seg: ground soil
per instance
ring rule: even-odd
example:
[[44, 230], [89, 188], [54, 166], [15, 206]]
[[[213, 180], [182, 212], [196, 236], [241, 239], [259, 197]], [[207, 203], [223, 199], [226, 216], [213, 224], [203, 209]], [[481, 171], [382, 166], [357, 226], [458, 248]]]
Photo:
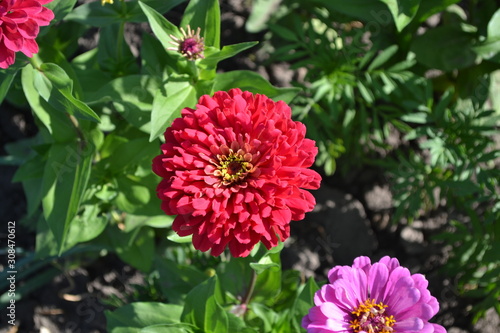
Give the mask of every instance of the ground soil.
[[[346, 174], [323, 177], [322, 188], [315, 192], [318, 204], [316, 208], [304, 221], [292, 223], [292, 234], [282, 254], [284, 269], [295, 269], [322, 281], [331, 267], [338, 264], [350, 264], [357, 255], [369, 255], [375, 260], [385, 255], [395, 256], [412, 271], [425, 274], [429, 281], [431, 293], [438, 298], [442, 308], [434, 320], [446, 326], [449, 333], [500, 333], [500, 319], [494, 311], [488, 312], [487, 317], [472, 325], [469, 310], [473, 302], [458, 295], [454, 278], [446, 275], [442, 268], [448, 258], [449, 248], [432, 240], [432, 236], [448, 228], [448, 213], [444, 210], [435, 212], [431, 215], [410, 225], [404, 223], [394, 224], [390, 222], [393, 205], [389, 183], [382, 171], [375, 168], [363, 167]], [[113, 253], [99, 258], [88, 258], [75, 267], [64, 267], [64, 262], [55, 262], [34, 273], [42, 277], [49, 266], [58, 270], [48, 282], [31, 291], [17, 303], [18, 332], [31, 333], [38, 332], [49, 333], [89, 333], [106, 332], [104, 309], [114, 309], [112, 299], [119, 303], [134, 298], [134, 286], [144, 284], [144, 275], [121, 261]], [[30, 112], [4, 103], [1, 107], [0, 117], [1, 121], [0, 132], [1, 155], [5, 155], [4, 145], [36, 134], [36, 126]], [[0, 209], [4, 221], [22, 221], [26, 211], [26, 204], [21, 184], [11, 182], [16, 167], [0, 166]], [[243, 27], [248, 13], [248, 7], [243, 6], [241, 1], [222, 1], [222, 44], [228, 44], [261, 39], [262, 35], [248, 33]], [[248, 52], [220, 64], [224, 70], [251, 69], [264, 75], [277, 85], [288, 85], [291, 75], [284, 64], [273, 66], [262, 66], [255, 57], [248, 57]], [[16, 245], [26, 253], [34, 252], [35, 232], [32, 222], [18, 223]], [[5, 309], [0, 309], [0, 332], [16, 332], [15, 328], [9, 327], [5, 322]], [[137, 40], [144, 27], [131, 26], [129, 41]], [[173, 23], [182, 9], [169, 14]], [[0, 236], [3, 245], [6, 237], [2, 229]], [[92, 45], [90, 36], [82, 45]], [[23, 281], [18, 281], [19, 288], [23, 287]]]

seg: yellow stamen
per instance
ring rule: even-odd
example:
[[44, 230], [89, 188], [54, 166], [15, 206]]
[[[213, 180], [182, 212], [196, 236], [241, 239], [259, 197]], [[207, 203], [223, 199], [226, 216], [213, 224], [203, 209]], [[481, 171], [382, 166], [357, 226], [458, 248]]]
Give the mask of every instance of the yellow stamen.
[[350, 328], [352, 328], [355, 333], [363, 331], [370, 333], [395, 333], [393, 327], [396, 322], [393, 315], [388, 316], [384, 314], [386, 310], [387, 306], [381, 302], [380, 303], [376, 303], [375, 299], [367, 299], [365, 302], [360, 304], [356, 309], [351, 312], [355, 317], [350, 322]]

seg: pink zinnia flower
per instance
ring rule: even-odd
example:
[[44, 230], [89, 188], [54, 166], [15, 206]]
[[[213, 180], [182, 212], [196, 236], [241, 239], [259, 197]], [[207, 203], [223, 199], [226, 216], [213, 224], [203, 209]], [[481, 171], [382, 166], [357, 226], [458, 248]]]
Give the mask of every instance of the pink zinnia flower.
[[346, 332], [351, 333], [361, 332], [366, 333], [447, 333], [442, 326], [427, 321], [439, 311], [439, 305], [436, 298], [432, 296], [427, 288], [428, 282], [422, 274], [411, 274], [407, 268], [400, 266], [398, 260], [386, 256], [373, 265], [368, 257], [359, 257], [354, 260], [353, 266], [338, 266], [331, 269], [328, 275], [330, 283], [325, 285], [315, 294], [314, 301], [315, 305], [302, 320], [302, 325], [310, 333]]
[[0, 0], [0, 68], [7, 68], [15, 62], [15, 53], [20, 51], [29, 57], [38, 52], [38, 45], [35, 40], [39, 32], [39, 26], [47, 26], [54, 17], [53, 11], [43, 6], [53, 0]]
[[255, 245], [261, 241], [268, 249], [289, 237], [289, 221], [303, 219], [306, 212], [312, 211], [316, 200], [306, 189], [318, 189], [321, 177], [315, 171], [308, 169], [313, 163], [317, 150], [314, 141], [305, 138], [306, 127], [301, 123], [292, 121], [290, 107], [282, 101], [275, 102], [263, 95], [233, 89], [228, 92], [216, 92], [213, 97], [206, 95], [201, 97], [195, 109], [186, 108], [182, 110], [182, 117], [175, 119], [165, 133], [166, 143], [161, 146], [163, 153], [153, 160], [153, 171], [163, 178], [157, 189], [158, 197], [163, 200], [162, 209], [169, 215], [177, 214], [172, 227], [180, 236], [193, 235], [194, 248], [203, 251], [211, 250], [212, 255], [219, 256], [227, 246], [234, 257], [247, 256]]

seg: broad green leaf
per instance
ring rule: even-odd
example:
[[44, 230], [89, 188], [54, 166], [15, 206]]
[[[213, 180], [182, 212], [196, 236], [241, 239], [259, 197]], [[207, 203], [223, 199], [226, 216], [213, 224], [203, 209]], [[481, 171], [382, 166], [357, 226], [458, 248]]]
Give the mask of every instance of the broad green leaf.
[[152, 36], [147, 34], [142, 36], [141, 52], [142, 70], [146, 74], [160, 77], [162, 80], [166, 80], [171, 73], [177, 72], [177, 58], [170, 53], [165, 51], [159, 40]]
[[331, 11], [339, 12], [352, 17], [353, 18], [361, 19], [379, 26], [385, 26], [392, 22], [391, 13], [387, 11], [387, 8], [382, 1], [364, 0], [352, 0], [348, 1], [328, 0], [316, 0]]
[[196, 103], [196, 89], [187, 81], [173, 81], [167, 83], [165, 87], [166, 91], [166, 97], [162, 90], [158, 89], [154, 98], [152, 111], [151, 112], [151, 131], [149, 140], [152, 141], [162, 134], [175, 118], [179, 117], [182, 109], [186, 107], [194, 107]]
[[113, 311], [105, 311], [107, 323], [107, 331], [110, 333], [139, 333], [144, 328], [154, 325], [160, 325], [170, 323], [180, 323], [180, 318], [182, 311], [182, 306], [173, 304], [167, 304], [156, 302], [138, 302], [128, 304]]
[[201, 34], [204, 38], [205, 45], [211, 47], [220, 48], [220, 9], [218, 0], [191, 0], [188, 5], [184, 13], [180, 26], [185, 29], [189, 25], [194, 30], [201, 27]]
[[97, 60], [100, 70], [109, 73], [113, 77], [121, 77], [136, 74], [140, 71], [137, 65], [137, 60], [134, 56], [128, 44], [125, 40], [124, 27], [123, 23], [116, 23], [111, 25], [104, 27], [99, 30], [99, 41], [97, 55]]
[[154, 260], [155, 267], [158, 271], [160, 276], [169, 277], [166, 279], [160, 279], [158, 282], [163, 295], [168, 295], [169, 302], [174, 303], [181, 303], [188, 292], [207, 279], [207, 275], [192, 265], [187, 265], [179, 264], [171, 260], [157, 256]]
[[152, 30], [155, 35], [159, 40], [165, 49], [173, 46], [169, 42], [173, 40], [169, 35], [180, 36], [179, 30], [176, 26], [171, 23], [153, 8], [147, 5], [143, 2], [139, 1], [140, 6], [146, 15]]
[[190, 323], [201, 329], [202, 332], [209, 333], [228, 332], [228, 319], [225, 311], [220, 304], [223, 298], [219, 283], [216, 275], [215, 275], [194, 288], [189, 292], [185, 300], [185, 305], [181, 316], [182, 322]]
[[68, 234], [65, 242], [63, 251], [71, 248], [78, 243], [85, 242], [93, 239], [100, 235], [104, 230], [108, 223], [108, 218], [100, 214], [100, 207], [97, 205], [86, 205], [82, 214], [76, 217], [70, 222]]
[[32, 66], [25, 66], [22, 71], [22, 85], [24, 93], [33, 111], [36, 116], [44, 126], [45, 129], [50, 133], [53, 140], [57, 142], [65, 142], [73, 140], [76, 138], [76, 132], [74, 126], [65, 114], [55, 109], [40, 96], [39, 91], [35, 86], [35, 75], [38, 75]]
[[[102, 6], [100, 1], [93, 1], [79, 6], [72, 11], [65, 19], [78, 22], [82, 24], [100, 27], [104, 27], [115, 23], [124, 22], [144, 22], [148, 20], [139, 6], [136, 1], [127, 1], [126, 5], [123, 1], [114, 1], [114, 3]], [[167, 1], [163, 0], [143, 0], [142, 2], [152, 8], [153, 8], [163, 14], [186, 0], [171, 0]]]
[[116, 175], [122, 174], [125, 169], [129, 167], [135, 167], [144, 160], [151, 161], [153, 157], [159, 153], [159, 146], [154, 143], [150, 143], [146, 137], [140, 137], [142, 138], [135, 139], [118, 144], [114, 150], [117, 153], [112, 156], [109, 156], [109, 168], [112, 173]]
[[476, 54], [472, 49], [472, 45], [474, 40], [474, 36], [451, 26], [443, 26], [428, 30], [428, 31], [422, 35], [415, 38], [411, 46], [411, 51], [415, 53], [417, 61], [431, 69], [439, 69], [448, 72], [457, 69], [462, 69], [474, 64], [476, 58]]
[[415, 16], [418, 10], [420, 4], [420, 0], [407, 0], [403, 1], [393, 0], [380, 0], [387, 5], [393, 17], [397, 30], [400, 32], [408, 25]]
[[77, 0], [54, 0], [43, 6], [50, 9], [53, 11], [55, 18], [51, 21], [51, 25], [53, 25], [57, 22], [61, 21], [62, 20], [66, 17], [66, 15], [72, 11], [75, 4], [76, 4]]
[[123, 261], [144, 272], [149, 272], [153, 262], [155, 248], [154, 235], [154, 231], [150, 227], [145, 227], [129, 232], [125, 232], [114, 226], [112, 227], [108, 227], [99, 239], [102, 240], [111, 245], [111, 247]]
[[87, 105], [73, 96], [73, 82], [71, 79], [63, 69], [57, 65], [52, 63], [43, 63], [35, 74], [35, 82], [39, 84], [39, 85], [35, 87], [46, 101], [57, 109], [62, 108], [60, 109], [72, 114], [76, 111], [75, 115], [82, 117], [82, 118], [99, 122], [100, 120], [99, 116]]
[[259, 74], [251, 71], [243, 70], [237, 70], [217, 74], [214, 81], [213, 92], [218, 91], [227, 91], [233, 88], [239, 88], [244, 91], [247, 90], [256, 93], [263, 94], [276, 101], [282, 100], [286, 103], [289, 103], [293, 100], [300, 90], [299, 88], [277, 88], [273, 86]]
[[76, 215], [79, 209], [81, 200], [85, 191], [90, 176], [90, 172], [95, 148], [88, 143], [74, 141], [66, 144], [53, 144], [50, 149], [44, 171], [42, 190], [43, 195], [42, 204], [44, 216], [51, 230], [55, 237], [61, 251], [65, 243], [70, 223]]
[[150, 201], [151, 197], [151, 193], [149, 188], [145, 186], [138, 181], [133, 180], [127, 177], [122, 176], [117, 178], [117, 187], [118, 195], [114, 201], [118, 208], [124, 212], [133, 214], [140, 207], [146, 204]]
[[130, 124], [144, 132], [149, 132], [150, 128], [150, 115], [153, 104], [154, 95], [160, 84], [159, 78], [148, 75], [130, 75], [117, 78], [109, 82], [94, 93], [88, 95], [86, 99], [89, 104], [111, 103], [116, 111], [120, 113]]

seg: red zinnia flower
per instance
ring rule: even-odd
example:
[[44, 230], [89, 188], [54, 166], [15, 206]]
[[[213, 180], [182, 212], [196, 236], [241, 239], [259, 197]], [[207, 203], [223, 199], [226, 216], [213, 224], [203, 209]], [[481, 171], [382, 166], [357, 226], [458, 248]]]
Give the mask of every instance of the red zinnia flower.
[[289, 237], [289, 221], [303, 219], [306, 212], [312, 211], [316, 200], [306, 189], [318, 189], [321, 179], [319, 174], [309, 168], [313, 163], [317, 150], [314, 141], [305, 138], [306, 127], [301, 123], [292, 121], [290, 107], [282, 101], [275, 102], [263, 95], [233, 89], [228, 92], [216, 92], [213, 97], [206, 95], [201, 97], [195, 109], [186, 108], [182, 110], [182, 117], [175, 119], [165, 133], [166, 143], [161, 146], [163, 153], [153, 160], [153, 171], [163, 178], [157, 189], [158, 196], [163, 201], [162, 208], [169, 215], [177, 214], [172, 227], [180, 236], [193, 235], [193, 243], [196, 249], [203, 251], [211, 250], [212, 255], [219, 256], [228, 245], [233, 257], [247, 256], [255, 245], [260, 241], [269, 249]]
[[54, 17], [53, 12], [49, 9], [42, 6], [53, 0], [0, 0], [0, 68], [7, 68], [15, 62], [15, 52], [22, 51], [27, 57], [32, 57], [34, 53], [38, 52], [38, 45], [35, 40], [39, 32], [39, 26], [47, 26]]

